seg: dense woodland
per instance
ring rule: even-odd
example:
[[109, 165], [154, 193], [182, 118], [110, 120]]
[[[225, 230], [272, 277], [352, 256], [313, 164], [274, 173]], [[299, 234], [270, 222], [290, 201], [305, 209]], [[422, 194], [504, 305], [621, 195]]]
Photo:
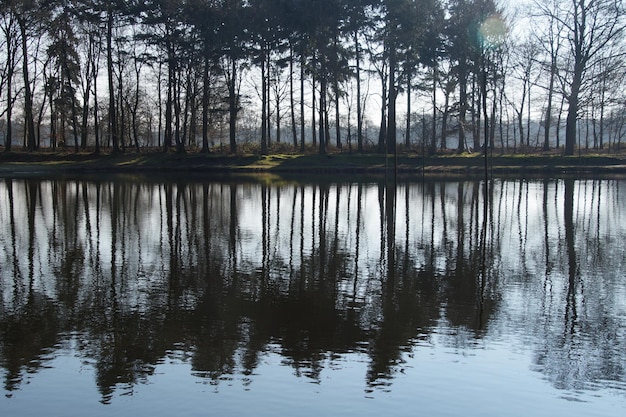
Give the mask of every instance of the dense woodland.
[[393, 152], [399, 149], [433, 153], [445, 150], [477, 150], [560, 149], [568, 156], [578, 148], [619, 149], [626, 134], [626, 96], [623, 89], [626, 15], [623, 0], [557, 0], [498, 3], [492, 0], [33, 0], [2, 0], [0, 4], [0, 131], [6, 152], [20, 146], [31, 151], [47, 148], [116, 152], [150, 147], [182, 152], [192, 149], [209, 152], [218, 148], [232, 153], [251, 150], [262, 153], [275, 149], [302, 152], [313, 147], [322, 154], [331, 150]]

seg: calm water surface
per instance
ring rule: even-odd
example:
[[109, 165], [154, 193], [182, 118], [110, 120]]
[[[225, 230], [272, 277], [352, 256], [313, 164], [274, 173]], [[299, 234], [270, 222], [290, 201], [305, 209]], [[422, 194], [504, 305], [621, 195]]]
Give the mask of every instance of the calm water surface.
[[285, 183], [270, 185], [247, 182], [1, 179], [0, 190], [0, 416], [276, 416], [380, 416], [626, 416], [626, 182], [615, 180], [564, 180], [402, 183], [395, 188], [376, 183]]

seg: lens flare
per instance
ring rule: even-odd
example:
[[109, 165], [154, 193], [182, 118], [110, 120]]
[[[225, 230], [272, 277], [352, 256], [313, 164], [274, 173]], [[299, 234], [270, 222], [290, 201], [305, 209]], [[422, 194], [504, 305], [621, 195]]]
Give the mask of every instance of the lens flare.
[[479, 27], [479, 35], [480, 39], [486, 47], [491, 48], [497, 47], [503, 43], [507, 33], [507, 28], [505, 23], [499, 15], [492, 15], [485, 20]]

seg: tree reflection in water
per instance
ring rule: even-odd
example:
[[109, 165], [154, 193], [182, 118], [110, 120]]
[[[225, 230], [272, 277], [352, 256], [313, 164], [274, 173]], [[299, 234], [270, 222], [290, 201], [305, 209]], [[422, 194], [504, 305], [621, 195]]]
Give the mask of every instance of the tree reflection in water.
[[70, 341], [81, 358], [93, 365], [103, 402], [110, 401], [116, 387], [147, 381], [157, 365], [174, 356], [190, 362], [194, 375], [216, 384], [234, 374], [251, 376], [268, 350], [276, 351], [300, 375], [319, 381], [327, 360], [352, 351], [367, 355], [370, 364], [365, 379], [366, 391], [390, 384], [407, 354], [435, 336], [452, 349], [470, 349], [490, 334], [524, 334], [534, 347], [534, 367], [558, 388], [577, 389], [626, 380], [624, 311], [626, 212], [619, 182], [594, 180], [408, 183], [397, 186], [357, 183], [286, 184], [96, 181], [6, 179], [0, 182], [0, 366], [4, 371], [4, 390], [17, 390], [25, 373], [34, 373]]

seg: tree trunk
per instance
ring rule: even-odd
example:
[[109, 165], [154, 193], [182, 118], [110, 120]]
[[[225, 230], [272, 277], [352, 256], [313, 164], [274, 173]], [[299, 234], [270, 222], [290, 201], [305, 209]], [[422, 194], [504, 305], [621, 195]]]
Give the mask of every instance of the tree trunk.
[[[480, 134], [481, 130], [481, 117], [482, 111], [481, 107], [482, 93], [482, 86], [478, 87], [476, 85], [477, 80], [476, 79], [478, 75], [474, 74], [472, 77], [472, 107], [471, 111], [472, 121], [472, 134], [473, 146], [474, 152], [481, 148], [481, 138]], [[482, 73], [481, 76], [481, 80], [478, 82], [482, 83]], [[481, 73], [483, 71], [479, 69]]]
[[113, 79], [114, 73], [113, 67], [112, 46], [112, 41], [113, 17], [112, 6], [109, 6], [107, 22], [107, 66], [108, 78], [109, 100], [109, 137], [112, 143], [113, 153], [117, 153], [120, 151], [119, 147], [115, 100], [115, 92]]
[[550, 135], [552, 114], [552, 110], [554, 90], [554, 86], [556, 75], [556, 64], [554, 56], [551, 63], [550, 77], [548, 89], [547, 106], [545, 115], [544, 130], [544, 139], [543, 150], [546, 151], [550, 149]]
[[297, 149], [298, 145], [297, 131], [296, 124], [295, 112], [294, 89], [294, 73], [293, 64], [294, 58], [293, 47], [290, 47], [289, 73], [290, 89], [290, 106], [291, 126], [293, 142], [294, 149]]
[[[97, 77], [94, 76], [93, 84], [94, 104], [94, 135], [95, 147], [94, 151], [96, 155], [100, 153], [100, 136], [99, 131], [98, 110]], [[95, 60], [92, 64], [93, 68], [92, 74], [96, 75]]]
[[405, 147], [407, 152], [410, 146], [411, 126], [411, 114], [412, 110], [411, 105], [412, 107], [411, 96], [412, 93], [411, 88], [411, 77], [408, 73], [407, 80], [407, 108], [406, 117], [405, 140]]
[[361, 100], [361, 93], [360, 70], [360, 51], [358, 37], [358, 33], [356, 30], [354, 33], [355, 50], [356, 68], [356, 72], [355, 77], [356, 77], [357, 99], [357, 142], [358, 152], [363, 153], [362, 117]]
[[387, 138], [387, 82], [386, 78], [381, 72], [382, 88], [382, 96], [381, 113], [381, 117], [377, 149], [378, 153], [384, 153], [386, 148]]
[[[266, 155], [268, 146], [267, 139], [267, 112], [268, 106], [266, 90], [268, 89], [267, 83], [266, 70], [266, 62], [264, 55], [261, 58], [261, 96], [262, 100], [261, 119], [261, 153]], [[268, 67], [267, 71], [269, 71]]]
[[29, 55], [28, 51], [26, 27], [26, 22], [22, 19], [18, 19], [18, 23], [20, 28], [22, 48], [23, 60], [24, 95], [25, 99], [24, 107], [25, 119], [25, 131], [27, 142], [27, 148], [30, 152], [36, 150], [36, 143], [33, 113], [33, 107], [32, 96], [29, 72], [28, 59]]
[[237, 153], [236, 134], [236, 122], [238, 110], [237, 105], [238, 101], [236, 95], [237, 71], [236, 61], [233, 57], [231, 60], [231, 74], [232, 78], [229, 84], [229, 125], [230, 147], [230, 153]]
[[265, 49], [267, 50], [266, 57], [267, 61], [266, 63], [267, 73], [266, 88], [265, 92], [267, 97], [266, 96], [267, 110], [267, 122], [266, 126], [267, 130], [267, 150], [271, 149], [271, 110], [270, 106], [271, 100], [271, 56], [269, 46]]
[[440, 148], [443, 150], [447, 149], [447, 125], [449, 114], [449, 103], [450, 93], [449, 88], [446, 84], [446, 87], [444, 101], [444, 106], [442, 114], [441, 138]]
[[[176, 69], [171, 73], [174, 75], [174, 79], [172, 80], [174, 87], [174, 112], [175, 116], [174, 118], [175, 130], [174, 135], [176, 147], [176, 152], [181, 153], [185, 152], [184, 144], [181, 137], [181, 106], [180, 102], [181, 98], [181, 88], [180, 75], [178, 71], [178, 65], [174, 64]], [[170, 62], [176, 62], [174, 59]]]
[[568, 110], [566, 122], [566, 133], [564, 154], [570, 156], [574, 154], [576, 140], [578, 112], [579, 102], [578, 97], [581, 85], [582, 75], [581, 65], [575, 65], [574, 72], [574, 77], [572, 81], [572, 90], [568, 98]]
[[[169, 151], [172, 145], [172, 117], [173, 87], [172, 83], [174, 78], [172, 74], [173, 70], [171, 62], [168, 62], [167, 90], [166, 96], [165, 111], [165, 126], [164, 139], [163, 144], [165, 153]], [[167, 55], [170, 55], [169, 51]]]
[[326, 134], [325, 122], [326, 108], [326, 79], [323, 75], [320, 80], [320, 86], [319, 109], [319, 154], [322, 155], [326, 153], [326, 142], [327, 138], [325, 134]]
[[460, 153], [465, 150], [466, 137], [465, 126], [466, 122], [467, 100], [467, 80], [466, 73], [463, 69], [463, 65], [459, 65], [462, 67], [459, 73], [459, 121], [458, 144], [457, 151]]
[[395, 45], [392, 45], [390, 50], [389, 67], [389, 94], [388, 113], [387, 138], [387, 152], [395, 153], [396, 149], [396, 137], [397, 133], [396, 120], [396, 99], [397, 95], [396, 78], [396, 68], [397, 62], [396, 58]]
[[204, 59], [203, 68], [202, 107], [203, 105], [202, 114], [202, 153], [209, 153], [208, 133], [209, 117], [209, 64], [208, 51], [205, 50], [205, 54]]
[[431, 131], [433, 143], [434, 143], [436, 139], [437, 111], [437, 104], [436, 106], [437, 98], [437, 93], [436, 95], [438, 78], [437, 63], [436, 59], [433, 64], [433, 68], [432, 101], [433, 108], [432, 117], [432, 122]]
[[311, 116], [312, 120], [311, 124], [312, 128], [312, 142], [313, 146], [317, 146], [316, 120], [316, 111], [317, 113], [316, 104], [316, 80], [314, 74], [312, 77], [312, 105], [311, 110], [312, 108]]
[[304, 94], [305, 62], [304, 53], [301, 52], [300, 59], [300, 95], [301, 93], [300, 102], [300, 118], [301, 116], [300, 125], [300, 137], [301, 135], [300, 148], [301, 152], [305, 152], [305, 111]]
[[7, 105], [6, 114], [7, 122], [5, 142], [5, 151], [9, 153], [12, 149], [12, 113], [13, 107], [12, 88], [13, 75], [15, 68], [14, 62], [15, 54], [15, 48], [13, 48], [13, 44], [7, 35], [7, 81]]
[[335, 128], [336, 138], [336, 145], [338, 149], [342, 149], [341, 131], [340, 116], [340, 104], [339, 95], [340, 97], [339, 87], [337, 79], [337, 74], [334, 81], [335, 95], [335, 114], [336, 124]]

